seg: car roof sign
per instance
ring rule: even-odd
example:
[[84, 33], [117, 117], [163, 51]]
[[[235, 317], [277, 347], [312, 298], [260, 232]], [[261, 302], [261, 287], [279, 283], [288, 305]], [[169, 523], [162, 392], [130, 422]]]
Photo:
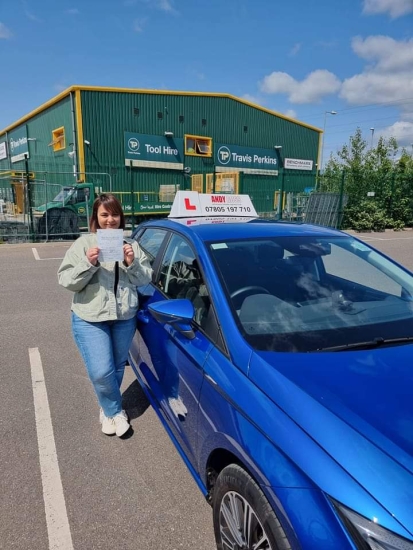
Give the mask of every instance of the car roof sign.
[[257, 218], [258, 215], [248, 195], [222, 194], [202, 194], [195, 191], [177, 191], [171, 210], [168, 218], [211, 218], [211, 216], [218, 218]]

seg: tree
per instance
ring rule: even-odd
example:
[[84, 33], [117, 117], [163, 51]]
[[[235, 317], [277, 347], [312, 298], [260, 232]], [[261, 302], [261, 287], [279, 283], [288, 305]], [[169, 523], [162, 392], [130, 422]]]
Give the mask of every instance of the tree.
[[[357, 220], [366, 227], [369, 218], [373, 226], [381, 227], [385, 221], [388, 226], [393, 226], [395, 221], [399, 221], [405, 224], [410, 224], [413, 219], [413, 157], [403, 148], [399, 149], [396, 139], [392, 137], [388, 139], [380, 137], [375, 148], [369, 148], [367, 143], [362, 136], [361, 129], [357, 128], [355, 134], [350, 137], [349, 144], [345, 144], [336, 154], [330, 156], [323, 174], [320, 187], [322, 191], [340, 192], [340, 187], [343, 170], [345, 171], [345, 181], [344, 192], [348, 197], [344, 223]], [[367, 197], [368, 192], [374, 192], [374, 197]]]

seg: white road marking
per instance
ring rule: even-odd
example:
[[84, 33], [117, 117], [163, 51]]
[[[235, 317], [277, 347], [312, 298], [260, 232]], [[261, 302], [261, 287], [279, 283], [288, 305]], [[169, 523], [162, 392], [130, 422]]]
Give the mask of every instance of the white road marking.
[[38, 348], [29, 348], [29, 353], [33, 391], [36, 424], [44, 502], [49, 543], [49, 550], [73, 550], [73, 546], [60, 474], [49, 406], [41, 358]]
[[32, 248], [33, 256], [34, 254], [35, 259], [39, 261], [56, 260], [63, 260], [63, 257], [44, 258], [40, 258], [36, 248]]

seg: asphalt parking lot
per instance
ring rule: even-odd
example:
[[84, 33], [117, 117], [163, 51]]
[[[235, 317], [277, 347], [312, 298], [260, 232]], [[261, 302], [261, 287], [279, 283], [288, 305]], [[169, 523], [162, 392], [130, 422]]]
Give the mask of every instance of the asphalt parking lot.
[[[141, 391], [130, 369], [125, 376], [124, 391], [125, 404], [132, 418], [133, 434], [129, 439], [108, 438], [100, 432], [97, 403], [70, 333], [70, 310], [71, 294], [58, 286], [56, 271], [70, 243], [0, 245], [0, 356], [3, 378], [0, 387], [0, 464], [2, 475], [0, 498], [0, 549], [77, 550], [180, 550], [210, 550], [215, 549], [211, 511]], [[358, 234], [356, 235], [413, 271], [413, 231]]]

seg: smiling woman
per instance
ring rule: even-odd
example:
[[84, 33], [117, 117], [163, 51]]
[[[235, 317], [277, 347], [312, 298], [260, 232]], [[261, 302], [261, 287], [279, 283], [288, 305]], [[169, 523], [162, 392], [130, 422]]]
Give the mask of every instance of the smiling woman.
[[103, 434], [123, 436], [130, 428], [129, 421], [126, 413], [122, 408], [122, 399], [120, 390], [129, 348], [135, 332], [138, 301], [136, 286], [149, 282], [152, 271], [147, 257], [135, 241], [125, 240], [121, 251], [124, 261], [99, 261], [99, 250], [96, 234], [98, 230], [110, 231], [125, 228], [125, 221], [120, 202], [112, 194], [103, 194], [95, 200], [90, 221], [91, 234], [80, 237], [68, 250], [58, 272], [59, 282], [62, 286], [74, 292], [72, 307], [72, 324], [73, 336], [81, 354], [101, 408], [100, 419]]

